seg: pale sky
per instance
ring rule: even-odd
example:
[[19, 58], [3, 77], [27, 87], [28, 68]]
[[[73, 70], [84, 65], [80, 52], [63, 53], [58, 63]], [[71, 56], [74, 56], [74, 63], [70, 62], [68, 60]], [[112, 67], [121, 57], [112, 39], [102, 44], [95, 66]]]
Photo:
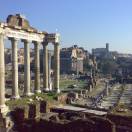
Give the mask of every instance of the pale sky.
[[61, 46], [66, 47], [70, 46], [74, 44], [78, 44], [78, 45], [88, 49], [99, 47], [105, 47], [106, 42], [110, 43], [110, 50], [116, 50], [120, 52], [127, 52], [132, 53], [132, 0], [0, 0], [0, 20], [5, 21], [7, 16], [10, 14], [14, 14], [19, 13], [24, 14], [30, 22], [31, 25], [43, 31], [52, 32], [56, 32], [56, 28], [61, 35]]

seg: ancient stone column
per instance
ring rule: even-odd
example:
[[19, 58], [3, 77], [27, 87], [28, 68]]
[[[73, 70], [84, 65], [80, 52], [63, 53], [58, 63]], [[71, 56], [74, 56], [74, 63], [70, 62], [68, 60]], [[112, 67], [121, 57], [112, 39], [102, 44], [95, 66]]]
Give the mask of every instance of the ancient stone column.
[[48, 46], [47, 48], [48, 44], [49, 43], [43, 43], [43, 83], [44, 89], [45, 91], [49, 91], [48, 84]]
[[0, 33], [0, 113], [3, 113], [4, 112], [6, 107], [5, 102], [5, 69], [4, 54], [4, 38], [3, 34]]
[[18, 59], [17, 48], [18, 40], [14, 38], [8, 38], [11, 40], [12, 48], [12, 70], [13, 74], [12, 72], [13, 79], [12, 83], [13, 81], [12, 92], [12, 98], [15, 98], [13, 99], [21, 97], [19, 96], [18, 83]]
[[41, 92], [40, 87], [40, 60], [39, 49], [40, 43], [38, 42], [34, 42], [35, 58], [35, 91], [36, 93], [40, 93]]
[[48, 84], [49, 82], [48, 87], [51, 92], [52, 91], [52, 87], [51, 74], [51, 53], [49, 51], [48, 56], [48, 82], [49, 80]]
[[54, 46], [54, 87], [57, 93], [60, 93], [59, 85], [60, 75], [60, 54], [59, 43], [55, 43]]
[[24, 43], [24, 95], [27, 96], [31, 96], [32, 95], [30, 85], [30, 78], [31, 80], [30, 75], [30, 45], [29, 47], [30, 43], [28, 40], [22, 40]]
[[105, 84], [106, 92], [106, 96], [110, 95], [109, 94], [109, 90], [108, 83], [106, 80]]

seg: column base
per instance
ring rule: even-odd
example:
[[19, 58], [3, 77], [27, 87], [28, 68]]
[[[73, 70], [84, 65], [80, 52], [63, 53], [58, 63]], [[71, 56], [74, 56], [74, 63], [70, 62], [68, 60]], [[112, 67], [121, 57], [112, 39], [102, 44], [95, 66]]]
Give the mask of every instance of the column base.
[[50, 91], [54, 90], [52, 88], [52, 83], [50, 83], [49, 86], [49, 91]]
[[44, 91], [48, 92], [49, 90], [50, 92], [49, 88], [44, 88]]
[[8, 114], [7, 113], [9, 110], [8, 106], [4, 105], [0, 105], [0, 113], [4, 114]]
[[5, 105], [1, 105], [0, 108], [0, 116], [1, 114], [0, 118], [1, 122], [0, 120], [0, 132], [5, 132], [12, 131], [12, 127], [13, 129], [14, 124], [9, 113], [10, 111], [8, 107], [8, 106]]
[[59, 88], [58, 87], [55, 91], [56, 93], [60, 93], [61, 92]]
[[10, 98], [12, 99], [19, 99], [21, 97], [19, 95], [15, 96], [15, 95]]
[[35, 90], [35, 93], [41, 93], [41, 90]]
[[28, 96], [29, 96], [29, 97], [33, 95], [33, 93], [26, 93], [23, 95]]
[[50, 88], [49, 87], [49, 91], [52, 91], [54, 89]]

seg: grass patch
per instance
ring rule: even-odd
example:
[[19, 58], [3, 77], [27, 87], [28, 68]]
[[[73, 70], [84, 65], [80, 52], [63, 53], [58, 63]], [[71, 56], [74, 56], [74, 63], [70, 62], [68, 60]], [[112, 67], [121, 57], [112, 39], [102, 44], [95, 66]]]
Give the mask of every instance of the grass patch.
[[69, 86], [72, 85], [76, 85], [80, 88], [82, 88], [86, 86], [87, 85], [85, 81], [79, 80], [73, 80], [68, 79], [64, 80], [60, 80], [60, 89], [65, 89]]
[[6, 105], [9, 106], [10, 109], [14, 109], [15, 107], [19, 107], [26, 106], [28, 103], [29, 102], [29, 98], [26, 98], [25, 96], [25, 98], [13, 100], [10, 100], [6, 101]]
[[35, 104], [39, 102], [40, 101], [36, 99], [39, 98], [42, 100], [51, 102], [56, 100], [54, 99], [59, 95], [55, 93], [39, 93], [37, 94], [32, 95], [34, 96], [28, 97], [23, 97], [19, 99], [13, 100], [14, 99], [6, 101], [6, 105], [9, 106], [10, 109], [13, 109], [17, 107], [23, 107], [29, 104], [30, 103], [31, 103]]

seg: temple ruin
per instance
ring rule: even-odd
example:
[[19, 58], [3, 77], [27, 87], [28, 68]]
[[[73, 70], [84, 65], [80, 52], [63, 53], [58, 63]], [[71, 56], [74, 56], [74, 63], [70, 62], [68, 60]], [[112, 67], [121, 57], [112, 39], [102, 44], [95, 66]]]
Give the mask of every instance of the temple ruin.
[[17, 53], [18, 47], [18, 41], [19, 41], [23, 42], [24, 46], [24, 94], [25, 96], [29, 96], [33, 94], [31, 91], [30, 82], [30, 44], [33, 43], [35, 48], [34, 47], [35, 57], [35, 86], [34, 93], [38, 93], [42, 92], [40, 88], [40, 68], [39, 53], [40, 45], [43, 45], [43, 91], [48, 91], [49, 89], [48, 64], [48, 43], [52, 43], [54, 46], [54, 88], [53, 90], [57, 93], [61, 92], [60, 91], [59, 86], [60, 62], [59, 55], [60, 51], [59, 46], [60, 45], [59, 40], [60, 35], [57, 33], [52, 33], [50, 34], [46, 32], [41, 32], [34, 28], [30, 26], [29, 22], [22, 15], [18, 14], [14, 15], [9, 15], [7, 18], [7, 22], [0, 22], [0, 113], [4, 113], [7, 111], [7, 107], [5, 104], [5, 72], [4, 51], [4, 40], [7, 39], [11, 41], [12, 49], [12, 76], [13, 74], [12, 98], [16, 99], [20, 97], [18, 87], [18, 57]]

